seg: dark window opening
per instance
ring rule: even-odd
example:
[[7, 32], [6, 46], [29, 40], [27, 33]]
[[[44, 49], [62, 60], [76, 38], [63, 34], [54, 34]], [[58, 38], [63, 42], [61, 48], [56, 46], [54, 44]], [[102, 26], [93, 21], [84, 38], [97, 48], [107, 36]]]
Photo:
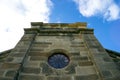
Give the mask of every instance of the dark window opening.
[[62, 53], [56, 53], [52, 54], [51, 56], [49, 56], [48, 60], [48, 64], [53, 67], [57, 69], [63, 68], [68, 65], [70, 60], [69, 60], [68, 56]]

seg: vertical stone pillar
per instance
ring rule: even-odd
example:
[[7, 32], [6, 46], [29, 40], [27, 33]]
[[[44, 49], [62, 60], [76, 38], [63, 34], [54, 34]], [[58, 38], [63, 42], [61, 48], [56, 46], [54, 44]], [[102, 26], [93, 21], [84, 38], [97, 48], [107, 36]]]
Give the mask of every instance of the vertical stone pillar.
[[93, 34], [84, 34], [84, 38], [85, 44], [86, 44], [92, 59], [93, 60], [95, 65], [96, 65], [96, 69], [97, 68], [102, 79], [103, 80], [118, 80], [120, 77], [119, 78], [120, 74], [120, 73], [116, 65], [112, 60], [111, 58], [105, 50], [98, 41]]
[[20, 71], [24, 62], [26, 55], [27, 57], [27, 53], [28, 53], [32, 43], [33, 42], [36, 35], [36, 31], [26, 30], [25, 28], [25, 33], [21, 39], [15, 47], [11, 52], [5, 61], [6, 62], [1, 63], [0, 68], [0, 80], [17, 80], [17, 76], [19, 75], [19, 71]]

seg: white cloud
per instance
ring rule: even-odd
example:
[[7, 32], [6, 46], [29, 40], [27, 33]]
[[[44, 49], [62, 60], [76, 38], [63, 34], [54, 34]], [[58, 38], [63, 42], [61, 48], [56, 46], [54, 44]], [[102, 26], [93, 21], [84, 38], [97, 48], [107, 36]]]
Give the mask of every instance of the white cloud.
[[37, 22], [35, 21], [44, 22], [49, 22], [49, 17], [51, 12], [52, 4], [51, 0], [0, 0], [0, 39], [1, 37], [0, 42], [0, 51], [1, 51], [12, 48], [15, 46], [23, 34], [23, 28], [30, 27], [30, 22]]
[[88, 17], [102, 15], [104, 19], [106, 19], [108, 21], [116, 20], [120, 18], [120, 7], [112, 0], [73, 0], [78, 6], [79, 11], [83, 16]]
[[108, 20], [115, 20], [119, 18], [120, 18], [120, 9], [117, 5], [113, 4], [107, 9], [107, 10], [104, 15], [104, 17]]

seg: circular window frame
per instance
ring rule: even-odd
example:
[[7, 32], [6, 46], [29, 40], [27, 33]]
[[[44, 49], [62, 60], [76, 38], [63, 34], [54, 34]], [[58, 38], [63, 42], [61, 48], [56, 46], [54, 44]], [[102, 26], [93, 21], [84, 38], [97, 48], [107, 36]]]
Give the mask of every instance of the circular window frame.
[[[52, 68], [59, 69], [65, 68], [70, 62], [70, 60], [69, 55], [68, 57], [65, 53], [61, 52], [57, 52], [53, 53], [53, 54], [49, 56], [47, 61], [48, 63]], [[60, 59], [60, 63], [59, 61]], [[65, 61], [66, 60], [68, 61]]]

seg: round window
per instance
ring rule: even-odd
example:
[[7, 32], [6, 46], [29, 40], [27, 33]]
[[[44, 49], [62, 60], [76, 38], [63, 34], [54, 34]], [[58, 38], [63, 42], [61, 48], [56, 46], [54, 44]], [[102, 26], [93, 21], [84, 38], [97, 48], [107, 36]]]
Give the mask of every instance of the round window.
[[70, 61], [68, 57], [69, 56], [67, 56], [64, 54], [58, 53], [56, 53], [54, 54], [50, 56], [49, 56], [48, 60], [48, 64], [53, 67], [58, 69], [63, 68], [68, 65], [69, 61]]

